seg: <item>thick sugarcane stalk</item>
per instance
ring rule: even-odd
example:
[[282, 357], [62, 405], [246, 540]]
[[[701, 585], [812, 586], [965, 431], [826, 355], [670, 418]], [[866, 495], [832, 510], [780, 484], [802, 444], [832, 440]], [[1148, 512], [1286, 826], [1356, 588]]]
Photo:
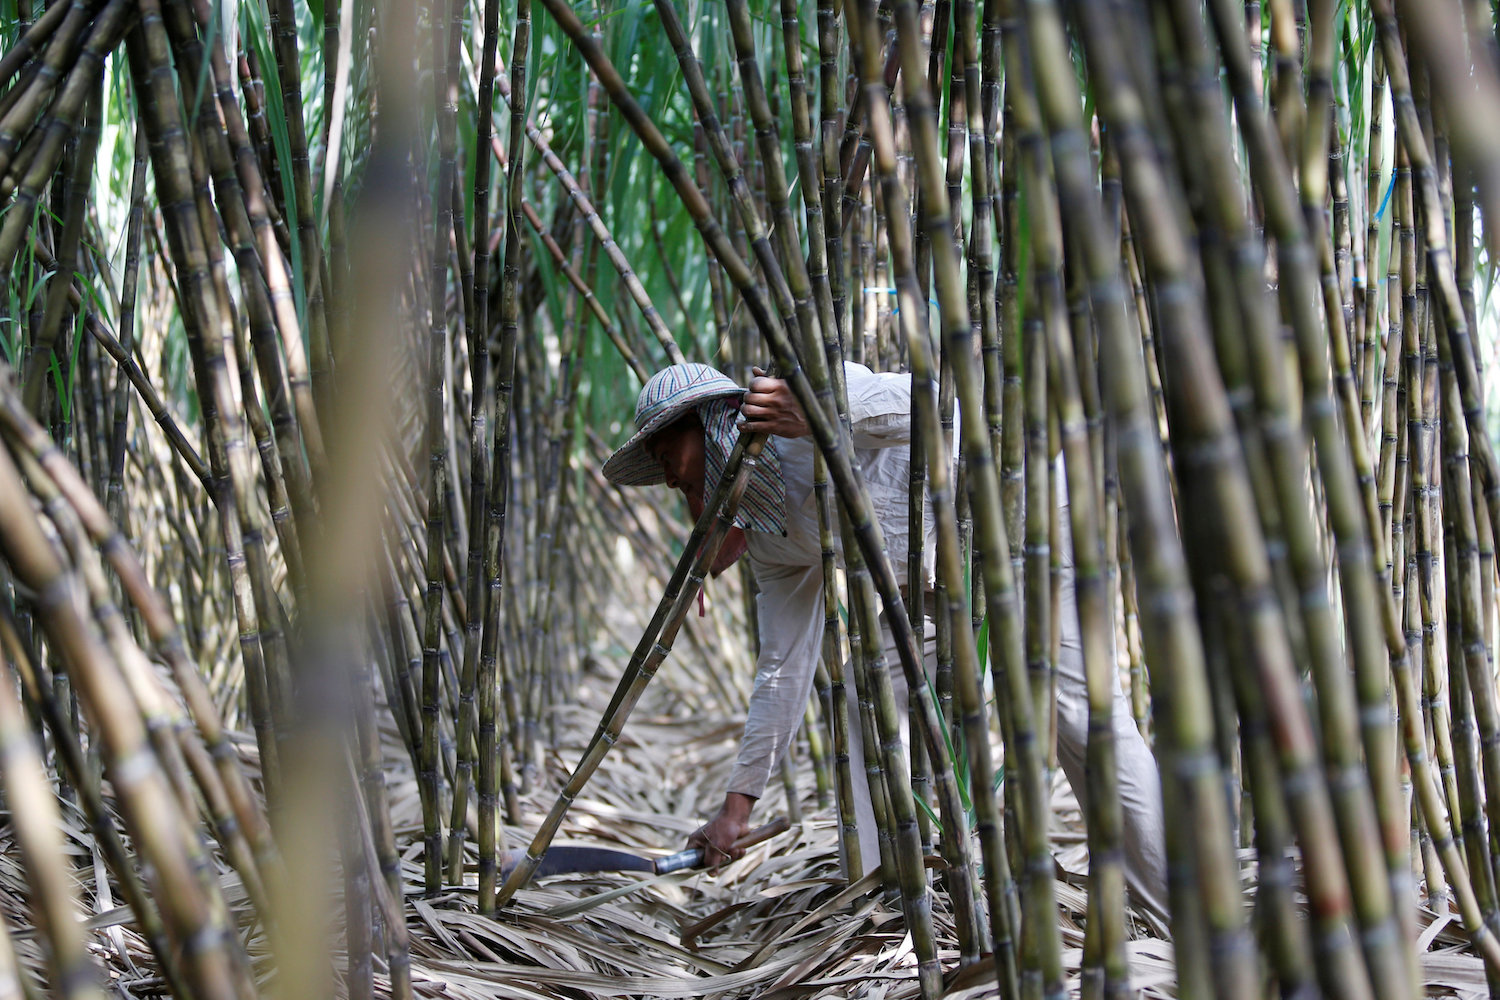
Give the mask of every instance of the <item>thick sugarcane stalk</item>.
[[[222, 120], [231, 144], [245, 207], [259, 252], [257, 263], [263, 272], [283, 350], [256, 339], [257, 360], [278, 434], [290, 436], [293, 420], [312, 469], [322, 469], [326, 463], [320, 425], [312, 397], [311, 378], [287, 262], [287, 254], [276, 226], [283, 227], [274, 198], [282, 192], [278, 163], [271, 158], [272, 173], [267, 173], [251, 142], [258, 110], [261, 129], [265, 129], [264, 112], [254, 101], [259, 85], [242, 88], [252, 122], [248, 131], [232, 86], [231, 72], [221, 46], [214, 45], [209, 54]], [[202, 30], [210, 21], [209, 0], [194, 0], [194, 16]], [[294, 486], [293, 501], [297, 501], [298, 477], [305, 473], [293, 467], [288, 477]], [[292, 413], [285, 412], [285, 399], [290, 394]], [[335, 205], [333, 219], [339, 219], [342, 210]], [[227, 210], [232, 222], [236, 214], [232, 206]], [[292, 448], [291, 464], [299, 465]], [[282, 443], [282, 454], [288, 453], [288, 443]]]
[[[438, 757], [441, 674], [441, 617], [444, 588], [442, 569], [448, 513], [449, 446], [445, 423], [447, 351], [447, 292], [448, 238], [454, 223], [451, 198], [439, 197], [434, 201], [435, 221], [427, 292], [430, 297], [426, 384], [427, 405], [425, 437], [429, 463], [426, 511], [426, 584], [423, 603], [423, 624], [421, 761], [418, 773], [422, 794], [425, 888], [430, 895], [439, 891], [442, 883], [442, 801]], [[458, 54], [447, 52], [448, 21], [460, 15], [452, 2], [433, 0], [431, 8], [431, 61], [439, 156], [436, 190], [445, 194], [454, 184], [456, 137], [456, 106]], [[310, 200], [303, 211], [311, 212]]]
[[276, 596], [270, 589], [253, 482], [223, 346], [223, 324], [230, 321], [223, 311], [223, 271], [211, 271], [211, 244], [205, 243], [195, 201], [192, 160], [183, 131], [169, 128], [179, 110], [165, 35], [158, 10], [126, 38], [132, 69], [145, 110], [148, 133], [157, 138], [151, 145], [156, 179], [166, 214], [172, 254], [180, 269], [181, 287], [191, 342], [199, 354], [195, 368], [210, 438], [210, 463], [215, 475], [215, 499], [225, 513], [220, 519], [231, 574], [247, 578], [234, 588], [236, 614], [241, 626], [241, 643], [268, 786], [274, 791], [280, 773], [272, 713], [284, 693], [280, 688], [286, 676], [285, 650], [276, 617], [280, 615]]
[[[280, 249], [269, 233], [261, 177], [248, 147], [221, 45], [214, 44], [205, 55], [196, 33], [194, 17], [184, 0], [173, 0], [164, 11], [188, 77], [196, 83], [211, 68], [225, 128], [220, 127], [221, 115], [200, 114], [195, 120], [235, 258], [254, 356], [275, 436], [273, 462], [267, 474], [275, 489], [286, 491], [293, 513], [277, 519], [278, 532], [287, 554], [294, 589], [301, 598], [305, 590], [299, 527], [316, 525], [309, 464], [303, 456], [304, 448], [318, 466], [324, 461], [318, 425], [309, 403], [300, 416], [292, 403], [298, 387], [287, 372], [305, 369], [298, 322], [286, 280]], [[189, 95], [195, 107], [208, 106], [206, 89]], [[248, 375], [248, 358], [240, 360]], [[312, 432], [303, 433], [310, 418]], [[257, 244], [256, 230], [265, 231]]]
[[[465, 312], [470, 381], [469, 449], [470, 453], [468, 541], [464, 579], [466, 609], [462, 666], [458, 696], [457, 733], [458, 767], [455, 775], [447, 860], [447, 881], [460, 883], [469, 786], [474, 761], [470, 753], [471, 704], [475, 706], [483, 623], [487, 616], [488, 591], [484, 586], [484, 515], [490, 470], [487, 464], [489, 352], [488, 348], [491, 208], [491, 157], [485, 154], [493, 131], [493, 97], [498, 39], [498, 0], [488, 0], [484, 8], [482, 52], [478, 90], [473, 188], [474, 219], [472, 307]], [[488, 836], [493, 841], [496, 812], [494, 799], [486, 802], [481, 791], [479, 797], [479, 824], [489, 824]], [[493, 710], [493, 698], [485, 698], [485, 708]]]
[[[1168, 816], [1179, 802], [1197, 836], [1196, 859], [1208, 936], [1216, 957], [1213, 981], [1223, 996], [1245, 995], [1255, 977], [1252, 950], [1238, 902], [1238, 881], [1209, 722], [1201, 640], [1191, 619], [1191, 600], [1180, 542], [1174, 531], [1160, 454], [1148, 429], [1145, 374], [1124, 321], [1125, 294], [1120, 281], [1115, 248], [1109, 246], [1078, 117], [1079, 99], [1058, 13], [1050, 2], [1027, 2], [1023, 11], [1037, 77], [1039, 101], [1050, 137], [1063, 218], [1082, 241], [1094, 311], [1100, 329], [1101, 369], [1110, 375], [1110, 409], [1119, 431], [1121, 479], [1133, 526], [1132, 543], [1143, 590], [1152, 597], [1142, 602], [1148, 663], [1171, 690], [1171, 724], [1160, 731], [1172, 748], [1164, 766]], [[1174, 920], [1174, 934], [1197, 934]]]
[[42, 684], [17, 631], [14, 620], [7, 614], [0, 614], [0, 637], [10, 661], [0, 661], [0, 680], [9, 685], [15, 684], [7, 662], [13, 661], [25, 694], [36, 707], [54, 738], [53, 743], [59, 764], [79, 794], [93, 835], [137, 920], [156, 960], [160, 963], [164, 978], [174, 991], [189, 995], [180, 965], [169, 946], [159, 910], [146, 893], [142, 880], [131, 860], [112, 816], [107, 809], [97, 784], [89, 780], [89, 773], [76, 729], [60, 710], [56, 700]]
[[153, 896], [162, 906], [162, 915], [177, 948], [196, 940], [201, 946], [185, 951], [184, 972], [196, 997], [230, 999], [244, 994], [225, 948], [212, 931], [214, 903], [204, 894], [193, 863], [197, 850], [178, 821], [179, 804], [149, 747], [145, 729], [123, 680], [113, 669], [112, 660], [72, 599], [75, 584], [52, 550], [37, 521], [16, 468], [9, 455], [0, 448], [0, 520], [4, 520], [0, 543], [19, 579], [46, 598], [37, 603], [37, 615], [59, 653], [103, 743], [107, 770], [135, 848], [152, 863], [149, 872]]
[[[125, 258], [120, 290], [119, 327], [122, 339], [121, 346], [127, 357], [135, 346], [135, 313], [139, 281], [140, 245], [143, 228], [146, 171], [148, 160], [144, 127], [138, 122], [135, 132], [129, 216], [127, 224]], [[109, 473], [106, 497], [110, 519], [118, 525], [127, 525], [125, 514], [123, 479], [129, 411], [129, 380], [121, 364], [116, 376], [112, 402], [112, 423], [109, 450]]]
[[[124, 0], [112, 0], [91, 23], [82, 48], [71, 63], [71, 68], [58, 93], [36, 126], [36, 148], [22, 173], [14, 169], [7, 171], [4, 157], [0, 157], [0, 197], [13, 187], [15, 195], [0, 226], [0, 271], [9, 272], [26, 233], [32, 225], [34, 212], [42, 191], [62, 158], [66, 141], [76, 129], [86, 101], [96, 88], [106, 54], [115, 48], [129, 23], [132, 9]], [[4, 132], [0, 130], [0, 152], [4, 147]]]
[[0, 118], [0, 177], [7, 173], [19, 144], [35, 126], [47, 102], [61, 81], [66, 85], [65, 72], [70, 66], [76, 67], [77, 45], [86, 37], [85, 33], [95, 22], [90, 19], [94, 14], [87, 0], [73, 0], [69, 3], [58, 5], [67, 8], [62, 22], [49, 28], [50, 35], [43, 50], [39, 70], [16, 95], [16, 99]]
[[[730, 9], [742, 79], [746, 88], [745, 97], [755, 123], [762, 162], [770, 167], [767, 181], [778, 220], [778, 236], [781, 241], [781, 255], [773, 248], [754, 195], [714, 108], [703, 73], [675, 8], [666, 0], [658, 0], [656, 7], [687, 83], [697, 114], [737, 209], [737, 218], [771, 290], [784, 328], [817, 382], [817, 372], [827, 364], [823, 354], [808, 346], [817, 343], [816, 322], [811, 312], [806, 265], [799, 248], [788, 254], [787, 248], [796, 244], [796, 226], [792, 223], [786, 193], [786, 183], [765, 94], [756, 70], [748, 13], [741, 2]], [[825, 415], [835, 415], [831, 383], [820, 401]]]
[[43, 16], [27, 26], [15, 43], [0, 58], [0, 85], [10, 87], [13, 77], [48, 47], [63, 23], [70, 15], [77, 17], [74, 8], [87, 4], [70, 3], [64, 4], [60, 3], [49, 6]]
[[295, 10], [291, 0], [270, 0], [267, 10], [277, 67], [288, 145], [289, 143], [294, 201], [287, 206], [287, 214], [295, 221], [301, 253], [303, 288], [305, 295], [314, 396], [326, 399], [333, 373], [321, 276], [324, 264], [312, 191], [312, 182], [301, 87]]
[[71, 1000], [103, 998], [79, 919], [79, 903], [70, 872], [67, 868], [60, 829], [62, 820], [51, 783], [34, 743], [8, 669], [0, 666], [0, 766], [21, 865], [31, 897], [39, 907], [38, 922], [48, 941], [47, 968], [56, 993]]
[[66, 310], [65, 306], [72, 283], [69, 278], [77, 268], [79, 245], [84, 223], [85, 208], [92, 181], [94, 155], [97, 149], [99, 132], [97, 121], [100, 111], [103, 77], [101, 72], [95, 75], [94, 91], [87, 95], [79, 141], [73, 155], [72, 171], [66, 189], [66, 212], [57, 246], [57, 259], [65, 269], [64, 280], [53, 280], [48, 286], [41, 328], [36, 333], [23, 375], [23, 383], [26, 401], [33, 413], [40, 413], [49, 381], [44, 376], [53, 360], [65, 365], [65, 357], [54, 357], [58, 335]]
[[[1481, 628], [1465, 621], [1466, 606], [1471, 604], [1464, 591], [1473, 581], [1474, 555], [1461, 556], [1463, 528], [1459, 525], [1458, 497], [1451, 497], [1442, 505], [1443, 557], [1446, 637], [1445, 664], [1428, 657], [1424, 674], [1424, 713], [1457, 841], [1463, 849], [1475, 895], [1487, 925], [1494, 931], [1496, 916], [1494, 875], [1485, 828], [1481, 759], [1476, 737], [1475, 704], [1488, 695], [1471, 701], [1467, 645]], [[1466, 458], [1461, 439], [1462, 423], [1456, 429], [1443, 423], [1443, 476], [1451, 491], [1453, 470]], [[1435, 886], [1428, 880], [1429, 900], [1448, 895], [1446, 879]], [[1431, 553], [1418, 553], [1416, 564], [1418, 574], [1430, 572]], [[1447, 705], [1441, 695], [1441, 686], [1447, 689]], [[1433, 602], [1424, 602], [1424, 613]], [[1447, 677], [1440, 675], [1446, 665]], [[1443, 380], [1451, 381], [1451, 371]]]

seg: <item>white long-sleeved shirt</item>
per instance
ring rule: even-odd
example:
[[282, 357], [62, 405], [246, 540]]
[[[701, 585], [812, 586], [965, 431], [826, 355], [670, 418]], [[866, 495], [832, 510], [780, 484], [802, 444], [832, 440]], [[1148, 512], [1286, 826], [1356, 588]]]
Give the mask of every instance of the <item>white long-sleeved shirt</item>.
[[[748, 553], [760, 592], [757, 605], [760, 645], [756, 677], [743, 738], [727, 790], [758, 798], [791, 742], [803, 717], [821, 647], [824, 613], [819, 526], [813, 487], [813, 442], [805, 439], [775, 439], [787, 495], [786, 536], [747, 531]], [[907, 567], [911, 375], [874, 372], [863, 366], [847, 362], [845, 368], [855, 463], [861, 470], [897, 579], [904, 582]], [[932, 523], [929, 509], [925, 524], [930, 567]], [[835, 530], [835, 549], [841, 550]]]

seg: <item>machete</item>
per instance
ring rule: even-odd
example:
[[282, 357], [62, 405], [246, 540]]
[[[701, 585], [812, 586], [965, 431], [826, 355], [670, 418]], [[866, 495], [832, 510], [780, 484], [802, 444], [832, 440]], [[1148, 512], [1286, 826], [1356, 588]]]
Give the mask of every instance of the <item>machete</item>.
[[[659, 875], [681, 870], [701, 868], [705, 864], [704, 848], [693, 848], [655, 859], [620, 850], [580, 845], [555, 845], [548, 848], [532, 877], [607, 871], [640, 871]], [[749, 832], [735, 842], [734, 846], [744, 848], [763, 842], [789, 829], [789, 821], [783, 817]], [[524, 854], [524, 849], [514, 849], [502, 855], [499, 877], [505, 879]]]

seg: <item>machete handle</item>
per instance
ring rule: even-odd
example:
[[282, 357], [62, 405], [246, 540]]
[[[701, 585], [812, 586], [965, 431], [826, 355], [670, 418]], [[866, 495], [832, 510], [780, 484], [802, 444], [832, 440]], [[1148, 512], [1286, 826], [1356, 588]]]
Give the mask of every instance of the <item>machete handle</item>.
[[[705, 850], [699, 846], [654, 860], [655, 873], [659, 875], [681, 870], [700, 868], [705, 865]], [[790, 822], [785, 816], [773, 821], [748, 832], [736, 841], [733, 846], [743, 848], [747, 848], [781, 834], [790, 828]]]

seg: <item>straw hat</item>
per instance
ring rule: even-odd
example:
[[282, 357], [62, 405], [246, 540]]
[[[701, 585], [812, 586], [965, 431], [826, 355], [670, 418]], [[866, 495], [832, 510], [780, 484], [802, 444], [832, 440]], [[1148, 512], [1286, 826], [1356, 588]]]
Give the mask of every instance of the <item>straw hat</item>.
[[668, 367], [652, 376], [643, 387], [638, 397], [635, 415], [636, 433], [606, 461], [602, 472], [611, 483], [627, 486], [644, 486], [665, 482], [661, 465], [649, 455], [644, 446], [649, 438], [701, 404], [717, 399], [743, 395], [744, 389], [710, 366], [697, 363], [688, 363]]

